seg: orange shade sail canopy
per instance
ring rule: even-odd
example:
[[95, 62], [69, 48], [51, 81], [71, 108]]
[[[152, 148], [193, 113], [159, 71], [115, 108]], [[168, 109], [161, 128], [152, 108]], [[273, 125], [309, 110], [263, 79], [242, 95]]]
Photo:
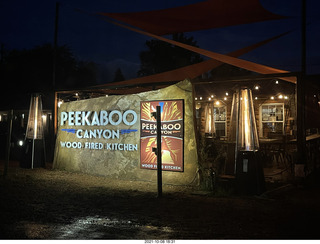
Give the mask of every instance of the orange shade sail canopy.
[[[180, 81], [186, 79], [186, 78], [193, 79], [200, 75], [213, 69], [218, 67], [224, 63], [218, 61], [214, 59], [210, 59], [205, 61], [173, 70], [156, 74], [132, 79], [118, 82], [107, 83], [107, 84], [95, 86], [100, 88], [104, 87], [117, 86], [126, 86], [146, 84], [154, 83], [158, 82], [165, 83], [165, 82]], [[244, 48], [226, 54], [231, 57], [238, 57], [255, 49], [263, 45], [281, 37], [291, 32], [287, 32], [282, 34], [281, 34], [265, 40], [259, 42]]]
[[245, 24], [263, 21], [281, 19], [286, 18], [287, 17], [275, 14], [267, 10], [260, 4], [259, 0], [209, 0], [201, 2], [179, 7], [160, 10], [138, 12], [120, 13], [97, 13], [142, 29], [150, 33], [158, 35], [163, 35], [182, 32], [188, 32], [236, 25]]

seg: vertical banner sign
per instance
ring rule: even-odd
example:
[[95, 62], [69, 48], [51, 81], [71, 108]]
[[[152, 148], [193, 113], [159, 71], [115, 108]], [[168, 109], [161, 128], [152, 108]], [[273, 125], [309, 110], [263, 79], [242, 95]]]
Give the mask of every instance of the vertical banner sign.
[[156, 123], [156, 119], [152, 116], [152, 112], [156, 112], [156, 107], [161, 106], [161, 114], [162, 154], [162, 170], [167, 171], [178, 171], [182, 172], [184, 169], [183, 159], [184, 151], [184, 100], [166, 100], [164, 101], [145, 101], [141, 102], [141, 135], [140, 142], [141, 168], [148, 169], [157, 169], [157, 157], [151, 148], [156, 148], [156, 132], [157, 128]]

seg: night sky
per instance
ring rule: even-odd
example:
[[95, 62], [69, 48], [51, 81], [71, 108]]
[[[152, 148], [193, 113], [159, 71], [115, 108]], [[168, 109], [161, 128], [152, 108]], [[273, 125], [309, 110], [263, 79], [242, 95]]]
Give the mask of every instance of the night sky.
[[[154, 10], [186, 5], [201, 1], [193, 0], [186, 0], [174, 1], [170, 0], [160, 1], [140, 0], [134, 1], [128, 0], [60, 0], [60, 7], [58, 45], [68, 45], [78, 59], [85, 61], [94, 61], [110, 73], [110, 80], [116, 68], [121, 68], [126, 78], [134, 78], [140, 65], [139, 52], [145, 49], [145, 42], [149, 38], [114, 25], [102, 20], [99, 16], [89, 15], [75, 9], [79, 9], [90, 13], [103, 12], [128, 12]], [[261, 0], [262, 5], [271, 12], [291, 17], [286, 19], [236, 26], [186, 33], [187, 37], [193, 35], [199, 47], [221, 53], [226, 53], [255, 43], [290, 30], [295, 29], [293, 32], [245, 55], [240, 58], [291, 71], [300, 71], [300, 50], [301, 41], [300, 32], [301, 0]], [[0, 41], [4, 46], [4, 50], [21, 49], [29, 49], [47, 43], [53, 43], [55, 11], [56, 0], [31, 0], [27, 1], [17, 0], [6, 1], [0, 0]], [[307, 74], [313, 74], [320, 73], [320, 50], [318, 46], [320, 42], [320, 17], [319, 10], [320, 2], [316, 0], [307, 0]]]

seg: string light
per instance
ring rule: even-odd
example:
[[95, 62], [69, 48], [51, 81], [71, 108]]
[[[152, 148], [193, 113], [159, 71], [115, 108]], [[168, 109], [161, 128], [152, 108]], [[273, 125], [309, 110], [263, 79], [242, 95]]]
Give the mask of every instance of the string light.
[[60, 109], [60, 107], [63, 103], [63, 100], [59, 100], [57, 104]]

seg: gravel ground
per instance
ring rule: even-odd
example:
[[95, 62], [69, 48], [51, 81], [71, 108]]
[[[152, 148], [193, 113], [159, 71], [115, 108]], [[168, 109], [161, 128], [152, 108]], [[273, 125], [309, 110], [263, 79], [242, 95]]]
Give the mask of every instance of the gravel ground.
[[[117, 180], [101, 177], [48, 169], [24, 169], [17, 167], [9, 167], [8, 175], [0, 178], [0, 216], [1, 220], [0, 229], [0, 239], [320, 239], [319, 223], [320, 215], [320, 187], [304, 188], [290, 185], [284, 186], [260, 196], [218, 196], [205, 192], [198, 191], [194, 188], [165, 185], [163, 189], [164, 194], [162, 199], [157, 199], [157, 187], [155, 183]], [[1, 164], [1, 175], [3, 168]]]

